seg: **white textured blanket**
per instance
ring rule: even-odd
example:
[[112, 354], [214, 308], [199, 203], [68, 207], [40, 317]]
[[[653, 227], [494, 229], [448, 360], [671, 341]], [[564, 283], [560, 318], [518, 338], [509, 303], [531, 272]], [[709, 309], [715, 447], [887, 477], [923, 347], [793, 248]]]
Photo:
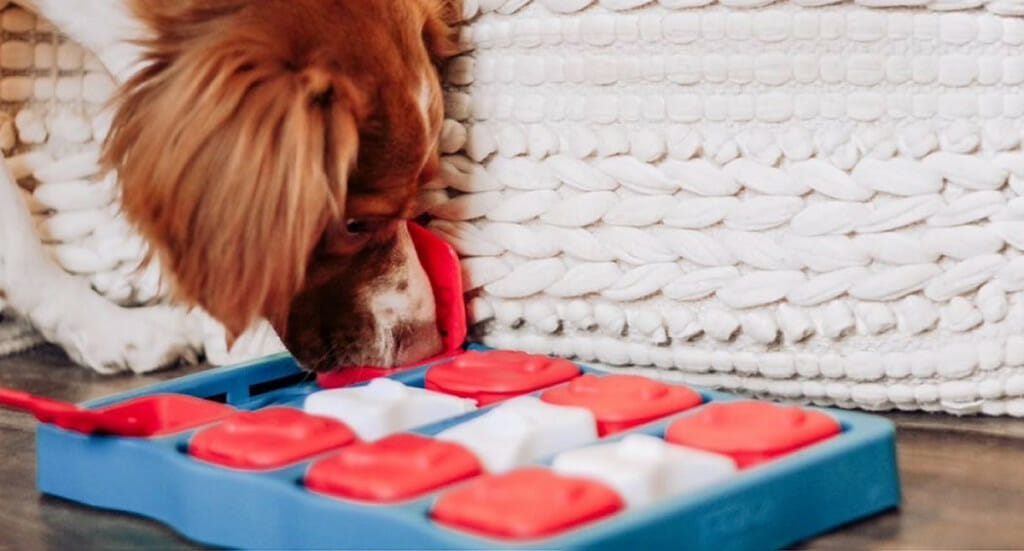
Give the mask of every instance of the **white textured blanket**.
[[473, 18], [464, 38], [476, 47], [450, 69], [444, 188], [427, 193], [436, 231], [451, 239], [463, 255], [476, 327], [486, 344], [576, 357], [613, 365], [670, 368], [692, 383], [847, 406], [1024, 415], [1024, 198], [1024, 155], [1021, 144], [1024, 92], [1024, 3], [1017, 1], [711, 2], [707, 0], [479, 0], [466, 6]]
[[[94, 182], [96, 152], [108, 118], [102, 116], [102, 106], [114, 89], [113, 81], [94, 57], [75, 44], [66, 40], [54, 26], [19, 7], [0, 1], [0, 149], [23, 189], [25, 198], [32, 211], [40, 237], [53, 257], [68, 271], [89, 279], [95, 288], [120, 304], [148, 303], [159, 295], [155, 270], [142, 277], [134, 272], [144, 249], [117, 214], [113, 181]], [[0, 300], [0, 357], [42, 342], [42, 338]], [[46, 170], [62, 176], [56, 180], [45, 178]], [[37, 169], [44, 172], [44, 181], [34, 178]]]
[[[192, 333], [201, 333], [208, 361], [226, 364], [281, 350], [281, 343], [265, 323], [245, 334], [231, 351], [225, 350], [223, 328], [199, 312], [189, 315], [186, 327], [151, 333], [162, 319], [185, 320], [184, 314], [179, 316], [136, 307], [162, 302], [166, 294], [157, 264], [138, 270], [146, 246], [120, 215], [114, 174], [98, 175], [98, 150], [110, 123], [111, 111], [105, 108], [116, 86], [109, 70], [124, 72], [123, 60], [133, 61], [116, 41], [123, 11], [109, 1], [69, 2], [67, 11], [52, 14], [64, 18], [73, 29], [60, 29], [21, 6], [0, 0], [0, 150], [31, 212], [37, 233], [50, 257], [69, 273], [88, 282], [89, 286], [43, 290], [56, 297], [73, 296], [72, 304], [51, 304], [35, 315], [47, 322], [49, 334], [62, 336], [61, 346], [73, 346], [76, 358], [105, 373], [122, 369], [147, 370], [173, 361], [175, 353], [191, 359]], [[21, 350], [43, 340], [4, 301], [5, 285], [38, 284], [40, 278], [16, 278], [20, 283], [4, 280], [4, 246], [17, 246], [16, 240], [35, 238], [31, 235], [6, 235], [0, 242], [0, 356]], [[104, 52], [90, 52], [67, 38], [62, 31], [77, 31], [77, 36], [93, 35], [111, 40]], [[94, 298], [92, 291], [125, 308], [101, 312], [80, 310]], [[77, 325], [66, 323], [71, 312], [94, 320], [89, 331], [80, 331]], [[135, 360], [113, 361], [123, 355], [117, 348], [147, 349], [129, 356]], [[0, 210], [6, 216], [21, 206], [5, 204]], [[7, 275], [24, 269], [20, 266], [7, 265]], [[110, 25], [110, 33], [97, 26]]]

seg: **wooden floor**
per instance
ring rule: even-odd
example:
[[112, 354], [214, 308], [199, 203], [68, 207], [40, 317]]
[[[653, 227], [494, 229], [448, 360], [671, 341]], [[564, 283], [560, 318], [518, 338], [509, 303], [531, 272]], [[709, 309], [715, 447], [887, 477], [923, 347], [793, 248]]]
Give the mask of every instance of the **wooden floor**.
[[[801, 549], [905, 549], [1024, 548], [1024, 421], [981, 418], [957, 418], [925, 414], [890, 414], [898, 427], [898, 449], [904, 494], [903, 508], [848, 526], [803, 544]], [[0, 549], [15, 551], [52, 550], [173, 550], [201, 548], [183, 540], [169, 530], [153, 522], [129, 516], [98, 511], [39, 495], [34, 486], [34, 455], [33, 420], [28, 416], [0, 409]], [[0, 360], [0, 384], [75, 402], [112, 394], [200, 369], [195, 367], [147, 376], [102, 377], [71, 365], [68, 359], [53, 348], [40, 348], [33, 352]]]

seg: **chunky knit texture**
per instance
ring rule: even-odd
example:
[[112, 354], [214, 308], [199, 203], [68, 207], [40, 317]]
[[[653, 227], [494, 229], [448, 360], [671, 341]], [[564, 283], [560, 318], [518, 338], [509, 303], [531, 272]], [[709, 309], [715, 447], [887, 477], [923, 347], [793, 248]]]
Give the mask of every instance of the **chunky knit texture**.
[[463, 256], [472, 317], [484, 342], [494, 346], [563, 355], [610, 365], [658, 367], [692, 383], [848, 407], [918, 409], [1024, 416], [1024, 161], [1021, 140], [1024, 93], [1024, 2], [794, 2], [678, 0], [484, 0], [467, 3], [464, 41], [473, 49], [453, 63], [446, 77], [449, 88], [443, 185], [424, 193], [435, 231], [451, 240]]
[[[67, 270], [89, 280], [97, 291], [121, 305], [141, 305], [160, 299], [161, 293], [156, 266], [140, 273], [135, 270], [146, 248], [118, 214], [113, 177], [102, 179], [97, 176], [97, 153], [110, 119], [103, 109], [116, 85], [96, 58], [62, 36], [57, 28], [20, 7], [4, 2], [0, 15], [0, 148], [18, 181], [35, 219], [40, 237], [56, 261]], [[0, 316], [0, 355], [17, 352], [43, 340], [9, 311]]]

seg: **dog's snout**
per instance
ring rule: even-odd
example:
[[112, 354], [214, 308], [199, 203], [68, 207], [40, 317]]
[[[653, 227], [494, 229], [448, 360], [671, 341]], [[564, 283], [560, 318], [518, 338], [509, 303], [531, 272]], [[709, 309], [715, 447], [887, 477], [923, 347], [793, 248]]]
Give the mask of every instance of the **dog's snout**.
[[378, 323], [394, 326], [405, 323], [413, 322], [430, 321], [433, 316], [434, 304], [429, 286], [425, 289], [410, 289], [407, 284], [403, 288], [397, 286], [373, 297], [371, 309]]
[[390, 367], [415, 363], [440, 353], [443, 343], [437, 324], [435, 299], [428, 275], [420, 263], [412, 239], [403, 223], [391, 247], [374, 255], [367, 256], [357, 271], [344, 271], [305, 292], [294, 302], [284, 341], [305, 368], [316, 371], [323, 371], [352, 366], [371, 366]]
[[418, 258], [408, 230], [403, 226], [398, 235], [396, 245], [397, 267], [390, 276], [382, 279], [379, 285], [371, 290], [371, 310], [379, 333], [392, 335], [394, 342], [383, 344], [382, 349], [392, 349], [390, 361], [394, 364], [400, 365], [423, 359], [440, 351], [441, 339], [436, 323], [436, 307], [430, 281]]
[[418, 323], [406, 327], [405, 329], [396, 333], [394, 346], [396, 351], [394, 362], [398, 365], [410, 364], [437, 354], [441, 350], [442, 344], [440, 335], [435, 323]]

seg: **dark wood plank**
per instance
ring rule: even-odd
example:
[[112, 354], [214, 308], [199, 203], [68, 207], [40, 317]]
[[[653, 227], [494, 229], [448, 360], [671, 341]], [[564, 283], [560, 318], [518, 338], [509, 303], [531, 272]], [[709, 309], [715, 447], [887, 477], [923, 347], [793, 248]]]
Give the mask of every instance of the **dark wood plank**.
[[904, 497], [900, 510], [884, 514], [849, 526], [808, 543], [805, 549], [909, 549], [1020, 548], [1024, 543], [1024, 523], [1019, 522], [1024, 509], [1024, 479], [1020, 476], [1024, 442], [1020, 436], [1021, 422], [1015, 420], [970, 418], [954, 419], [939, 415], [891, 415], [898, 425], [897, 447]]
[[[955, 418], [943, 415], [898, 413], [887, 415], [898, 425], [898, 450], [905, 502], [900, 509], [852, 524], [797, 547], [812, 550], [890, 549], [1011, 548], [1024, 547], [1024, 523], [1019, 522], [1024, 510], [1024, 477], [1019, 476], [1024, 449], [1024, 421], [996, 418]], [[0, 549], [13, 551], [114, 549], [125, 550], [172, 550], [201, 549], [154, 522], [125, 515], [99, 511], [38, 494], [34, 485], [34, 421], [27, 416], [0, 409]], [[0, 360], [0, 384], [62, 399], [80, 401], [111, 394], [203, 369], [195, 366], [143, 376], [102, 377], [75, 366], [55, 348], [45, 346], [30, 353]]]
[[[145, 519], [91, 509], [67, 501], [40, 495], [35, 487], [35, 465], [34, 418], [0, 408], [0, 537], [0, 549], [5, 551], [68, 550], [180, 550], [201, 548], [180, 538], [162, 525]], [[53, 347], [42, 347], [28, 353], [0, 360], [0, 385], [56, 398], [77, 402], [113, 394], [203, 369], [203, 366], [190, 366], [143, 376], [131, 375], [101, 376], [75, 365], [59, 350]]]

